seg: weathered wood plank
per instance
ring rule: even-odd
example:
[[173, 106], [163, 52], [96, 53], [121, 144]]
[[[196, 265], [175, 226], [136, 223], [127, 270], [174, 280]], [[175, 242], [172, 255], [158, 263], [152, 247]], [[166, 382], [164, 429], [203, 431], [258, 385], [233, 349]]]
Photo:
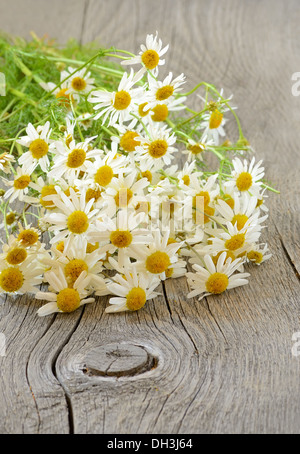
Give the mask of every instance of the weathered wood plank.
[[[138, 313], [108, 315], [103, 312], [108, 300], [102, 299], [67, 317], [61, 315], [46, 319], [37, 319], [35, 312], [40, 303], [23, 298], [13, 303], [7, 298], [0, 307], [0, 329], [8, 338], [7, 356], [0, 359], [1, 374], [0, 399], [0, 432], [63, 433], [69, 431], [80, 433], [299, 433], [300, 408], [299, 395], [299, 360], [291, 355], [292, 333], [299, 330], [300, 305], [298, 272], [300, 268], [299, 199], [299, 141], [297, 131], [300, 118], [299, 99], [291, 95], [291, 75], [300, 69], [298, 27], [300, 16], [300, 6], [297, 0], [229, 1], [129, 0], [113, 0], [109, 2], [90, 0], [86, 2], [74, 1], [69, 5], [52, 2], [49, 22], [46, 31], [64, 41], [72, 35], [85, 42], [98, 38], [101, 44], [137, 51], [146, 34], [158, 31], [164, 43], [170, 43], [166, 69], [176, 74], [184, 71], [188, 78], [190, 87], [202, 79], [224, 88], [227, 95], [233, 93], [246, 136], [257, 151], [257, 156], [265, 159], [267, 175], [282, 191], [280, 196], [270, 195], [270, 226], [266, 235], [274, 258], [266, 264], [251, 270], [252, 276], [249, 286], [232, 291], [218, 298], [211, 297], [199, 303], [185, 299], [188, 290], [184, 279], [167, 281], [163, 294]], [[140, 346], [154, 361], [147, 370], [123, 376], [108, 376], [97, 373], [97, 349], [118, 342], [125, 350]], [[21, 9], [37, 3], [29, 0], [14, 1], [1, 17], [4, 2], [0, 2], [0, 28], [26, 35], [32, 27], [39, 35], [45, 26], [46, 2], [39, 1], [38, 13], [21, 21]], [[11, 18], [13, 13], [19, 27], [16, 32], [10, 19], [2, 26], [3, 18]], [[236, 132], [231, 121], [228, 126], [230, 136], [235, 140]], [[70, 9], [73, 17], [66, 26], [65, 13], [70, 20]]]
[[11, 0], [8, 2], [5, 0], [0, 0], [0, 30], [17, 36], [21, 36], [27, 39], [30, 39], [30, 32], [33, 31], [40, 37], [46, 36], [52, 39], [57, 39], [58, 42], [63, 43], [72, 38], [78, 40], [82, 39], [83, 25], [86, 4], [85, 0], [53, 0], [49, 2], [42, 0]]

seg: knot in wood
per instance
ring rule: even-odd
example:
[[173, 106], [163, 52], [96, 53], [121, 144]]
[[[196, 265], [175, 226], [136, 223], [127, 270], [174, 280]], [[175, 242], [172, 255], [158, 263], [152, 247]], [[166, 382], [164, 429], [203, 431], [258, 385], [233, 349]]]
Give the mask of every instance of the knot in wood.
[[93, 348], [86, 356], [85, 363], [86, 372], [88, 375], [114, 377], [127, 376], [131, 376], [139, 374], [151, 369], [155, 364], [155, 359], [151, 354], [146, 351], [144, 347], [127, 343], [113, 343]]

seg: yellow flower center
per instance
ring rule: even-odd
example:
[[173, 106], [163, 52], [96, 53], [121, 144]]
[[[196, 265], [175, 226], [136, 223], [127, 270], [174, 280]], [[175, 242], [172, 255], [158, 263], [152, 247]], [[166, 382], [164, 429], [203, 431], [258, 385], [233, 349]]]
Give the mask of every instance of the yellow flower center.
[[99, 189], [95, 189], [89, 188], [86, 192], [86, 200], [87, 204], [91, 199], [95, 199], [93, 200], [96, 201], [101, 197], [102, 191]]
[[68, 186], [70, 187], [66, 187], [68, 188], [64, 190], [64, 194], [68, 197], [70, 197], [71, 193], [70, 189], [72, 189], [75, 191], [73, 192], [78, 192], [78, 188], [77, 190], [76, 186]]
[[123, 208], [127, 206], [133, 196], [133, 191], [132, 193], [131, 189], [125, 188], [121, 188], [118, 192], [114, 198], [117, 206]]
[[22, 190], [29, 186], [31, 179], [30, 181], [30, 176], [26, 175], [23, 175], [21, 176], [15, 180], [14, 181], [14, 188], [17, 190]]
[[144, 103], [139, 105], [138, 111], [140, 116], [140, 117], [144, 117], [149, 113], [151, 109], [149, 109], [145, 111], [144, 110], [144, 109], [147, 104], [147, 102]]
[[200, 191], [197, 195], [198, 197], [202, 197], [203, 199], [204, 207], [205, 207], [209, 204], [210, 200], [210, 196], [208, 191]]
[[82, 78], [80, 77], [76, 77], [72, 79], [71, 85], [73, 89], [77, 91], [81, 91], [85, 89], [87, 84], [85, 80]]
[[240, 230], [243, 228], [248, 220], [248, 217], [246, 215], [242, 214], [238, 214], [234, 216], [231, 222], [234, 226], [236, 224], [237, 229]]
[[65, 275], [71, 282], [73, 284], [81, 274], [84, 271], [88, 271], [88, 267], [85, 261], [80, 259], [71, 259], [65, 266]]
[[209, 206], [205, 206], [204, 213], [204, 222], [205, 224], [211, 221], [211, 217], [214, 216], [215, 210], [213, 207]]
[[112, 179], [114, 174], [112, 168], [109, 166], [107, 165], [103, 165], [105, 166], [100, 167], [97, 171], [94, 178], [94, 181], [101, 186], [106, 186], [110, 183]]
[[218, 272], [211, 275], [206, 282], [206, 290], [210, 293], [215, 294], [219, 294], [225, 291], [228, 286], [229, 282], [229, 280], [226, 274], [220, 273], [219, 274]]
[[146, 68], [150, 70], [154, 69], [158, 64], [159, 62], [159, 57], [158, 53], [154, 50], [147, 50], [142, 54], [141, 59]]
[[147, 170], [143, 172], [142, 173], [142, 177], [147, 178], [147, 180], [151, 183], [153, 177], [152, 173], [148, 170]]
[[233, 209], [235, 204], [234, 200], [229, 194], [225, 194], [222, 196], [217, 197], [219, 198], [227, 203], [230, 208]]
[[158, 104], [152, 109], [153, 113], [151, 116], [152, 120], [156, 122], [160, 122], [165, 121], [168, 116], [168, 107], [164, 104]]
[[129, 106], [131, 101], [131, 97], [129, 93], [123, 90], [116, 92], [113, 107], [117, 110], [124, 110]]
[[63, 253], [64, 251], [64, 241], [59, 242], [56, 246], [56, 248], [59, 252]]
[[6, 224], [8, 225], [12, 225], [14, 223], [15, 219], [15, 214], [16, 213], [12, 212], [6, 215]]
[[252, 250], [253, 251], [248, 252], [247, 256], [249, 260], [250, 260], [256, 263], [256, 264], [260, 264], [262, 262], [263, 258], [263, 254], [261, 252]]
[[174, 87], [171, 85], [167, 85], [158, 89], [156, 93], [156, 98], [158, 101], [162, 101], [167, 99], [172, 95], [174, 91]]
[[256, 208], [260, 207], [263, 203], [263, 199], [257, 199], [257, 201]]
[[60, 291], [57, 296], [57, 306], [60, 311], [68, 313], [75, 311], [80, 305], [80, 296], [77, 290], [72, 288], [67, 288]]
[[126, 297], [126, 305], [129, 310], [134, 311], [141, 309], [145, 304], [146, 302], [146, 294], [144, 290], [142, 288], [138, 287], [133, 287], [129, 292]]
[[229, 251], [220, 251], [219, 253], [214, 256], [211, 257], [213, 262], [215, 265], [216, 267], [219, 258], [222, 253], [225, 252], [226, 252], [226, 256], [225, 261], [226, 262], [228, 258], [231, 258], [232, 261], [235, 260], [235, 256], [233, 252]]
[[225, 248], [231, 251], [235, 251], [239, 249], [244, 245], [245, 241], [245, 234], [237, 234], [235, 235], [234, 235], [229, 239], [225, 242]]
[[68, 154], [67, 165], [68, 167], [73, 168], [77, 168], [81, 166], [82, 166], [85, 161], [86, 157], [86, 152], [82, 149], [74, 149], [73, 151]]
[[216, 129], [221, 125], [223, 117], [223, 114], [217, 109], [213, 111], [210, 117], [209, 124], [209, 128], [212, 129]]
[[95, 244], [87, 243], [86, 252], [87, 253], [91, 253], [98, 249], [99, 248], [99, 244], [97, 241]]
[[69, 149], [69, 146], [73, 139], [73, 136], [70, 134], [69, 133], [65, 140], [66, 145]]
[[31, 229], [28, 229], [21, 231], [18, 236], [17, 239], [22, 245], [22, 246], [26, 247], [34, 245], [38, 241], [39, 237], [38, 233]]
[[190, 145], [188, 148], [188, 149], [192, 154], [196, 155], [202, 153], [204, 150], [204, 146], [201, 144], [196, 144], [194, 145]]
[[205, 211], [210, 201], [210, 196], [208, 192], [206, 191], [201, 191], [193, 197], [193, 208], [196, 208], [196, 210], [203, 211]]
[[50, 195], [56, 195], [57, 193], [57, 192], [54, 185], [45, 185], [41, 190], [40, 204], [44, 207], [48, 209], [53, 209], [54, 207], [53, 202], [49, 200], [44, 200], [43, 198]]
[[7, 263], [11, 265], [18, 265], [22, 263], [27, 257], [27, 251], [23, 248], [14, 248], [7, 254], [6, 259]]
[[136, 146], [140, 145], [140, 141], [135, 140], [138, 135], [139, 134], [133, 131], [128, 131], [121, 137], [120, 142], [120, 146], [127, 152], [132, 152], [135, 150]]
[[113, 245], [119, 248], [123, 248], [128, 247], [131, 243], [133, 238], [131, 233], [129, 231], [115, 230], [117, 231], [113, 231], [110, 236], [110, 240]]
[[185, 175], [182, 177], [183, 183], [187, 186], [189, 186], [190, 182], [190, 178], [189, 175]]
[[2, 270], [2, 271], [0, 275], [0, 286], [5, 292], [9, 292], [9, 293], [18, 291], [22, 286], [24, 281], [23, 273], [17, 268], [9, 268]]
[[169, 266], [171, 262], [169, 257], [167, 253], [159, 251], [156, 251], [146, 258], [146, 268], [150, 273], [155, 274], [159, 274], [165, 272]]
[[252, 176], [250, 173], [246, 172], [241, 172], [236, 181], [236, 185], [239, 190], [242, 191], [248, 191], [252, 185]]
[[67, 222], [67, 226], [70, 232], [77, 234], [80, 234], [85, 233], [89, 226], [89, 223], [87, 215], [83, 212], [79, 210], [78, 210], [69, 215]]
[[168, 268], [165, 273], [166, 274], [166, 278], [171, 278], [174, 272], [174, 269], [172, 268]]
[[60, 90], [59, 90], [56, 95], [56, 97], [57, 99], [62, 98], [69, 98], [69, 96], [70, 95], [66, 94], [66, 92], [68, 89], [69, 88], [64, 88]]
[[154, 158], [159, 158], [163, 156], [167, 153], [168, 148], [168, 144], [165, 140], [159, 139], [150, 143], [148, 150], [149, 154]]
[[46, 155], [47, 155], [48, 151], [49, 148], [47, 143], [42, 139], [36, 139], [30, 144], [29, 148], [30, 152], [31, 152], [34, 159], [39, 159]]

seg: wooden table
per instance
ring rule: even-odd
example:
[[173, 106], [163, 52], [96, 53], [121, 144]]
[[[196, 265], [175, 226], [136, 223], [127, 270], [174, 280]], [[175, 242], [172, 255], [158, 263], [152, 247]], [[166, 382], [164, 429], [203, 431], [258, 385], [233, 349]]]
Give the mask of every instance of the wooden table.
[[[300, 70], [300, 4], [298, 0], [206, 0], [85, 0], [9, 0], [0, 0], [0, 29], [26, 36], [31, 28], [39, 35], [46, 33], [62, 42], [71, 36], [86, 42], [98, 38], [101, 44], [136, 51], [148, 33], [158, 31], [164, 43], [170, 43], [167, 68], [175, 74], [186, 73], [190, 87], [203, 79], [233, 95], [245, 133], [259, 158], [264, 158], [268, 179], [281, 190], [281, 195], [269, 194], [270, 217], [266, 234], [273, 256], [269, 262], [253, 269], [250, 284], [216, 298], [211, 296], [200, 303], [186, 298], [188, 290], [185, 278], [167, 281], [162, 296], [137, 313], [110, 315], [104, 313], [107, 301], [103, 299], [70, 315], [56, 315], [40, 319], [35, 315], [39, 303], [25, 296], [15, 301], [9, 298], [3, 299], [0, 306], [0, 330], [7, 338], [6, 356], [0, 358], [0, 433], [182, 433], [300, 433], [300, 358], [292, 355], [293, 333], [300, 330], [300, 260], [299, 197], [300, 97], [292, 95], [292, 75]], [[232, 123], [228, 132], [233, 138], [236, 133]]]

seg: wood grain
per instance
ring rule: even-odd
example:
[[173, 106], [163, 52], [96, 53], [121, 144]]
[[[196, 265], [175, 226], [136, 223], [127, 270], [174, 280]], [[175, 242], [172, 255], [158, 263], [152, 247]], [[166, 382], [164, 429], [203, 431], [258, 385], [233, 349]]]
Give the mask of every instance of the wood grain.
[[[62, 42], [72, 35], [85, 42], [96, 39], [102, 44], [137, 51], [147, 34], [158, 31], [164, 43], [170, 43], [166, 70], [186, 74], [190, 87], [204, 79], [233, 94], [246, 136], [255, 149], [258, 158], [264, 158], [268, 179], [281, 190], [281, 196], [269, 194], [270, 220], [266, 237], [273, 255], [272, 260], [260, 267], [251, 267], [251, 284], [216, 298], [210, 297], [200, 302], [185, 298], [188, 291], [185, 279], [168, 280], [161, 289], [162, 295], [138, 313], [110, 315], [103, 313], [108, 301], [104, 298], [67, 317], [60, 315], [41, 320], [34, 314], [41, 303], [24, 298], [13, 301], [7, 297], [0, 306], [0, 329], [7, 337], [7, 356], [0, 359], [0, 433], [299, 433], [300, 409], [300, 360], [291, 355], [292, 334], [300, 329], [299, 146], [300, 98], [291, 96], [292, 74], [300, 68], [300, 43], [298, 35], [300, 5], [297, 0], [229, 0], [222, 2], [215, 0], [131, 0], [52, 2], [49, 15], [46, 1], [14, 0], [8, 5], [0, 0], [0, 28], [26, 36], [32, 27], [39, 34], [42, 29]], [[117, 375], [103, 374], [104, 360], [100, 357], [110, 343], [142, 349], [141, 358], [128, 354], [127, 368], [132, 372], [122, 376], [116, 364]], [[229, 136], [234, 140], [237, 133], [231, 121], [228, 125]], [[145, 354], [155, 360], [144, 369]], [[36, 13], [27, 14], [30, 6]]]

